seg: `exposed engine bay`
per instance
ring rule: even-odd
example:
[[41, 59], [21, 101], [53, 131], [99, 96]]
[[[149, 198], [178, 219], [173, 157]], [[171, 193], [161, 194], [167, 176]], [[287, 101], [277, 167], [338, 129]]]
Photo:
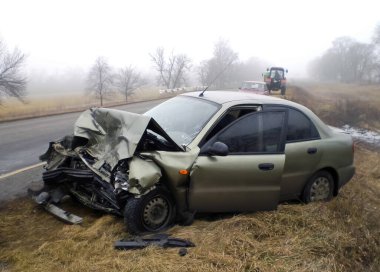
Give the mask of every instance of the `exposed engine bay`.
[[47, 162], [43, 176], [44, 185], [43, 189], [33, 193], [37, 203], [44, 205], [46, 209], [62, 219], [71, 223], [77, 223], [69, 219], [64, 212], [50, 210], [66, 195], [73, 197], [90, 208], [122, 216], [122, 210], [129, 197], [137, 197], [146, 193], [153, 189], [162, 176], [160, 167], [150, 158], [146, 157], [141, 153], [153, 151], [183, 151], [159, 126], [151, 117], [117, 110], [93, 108], [84, 112], [79, 118], [75, 125], [74, 135], [67, 136], [58, 141], [50, 143], [47, 152], [40, 156], [41, 160]]

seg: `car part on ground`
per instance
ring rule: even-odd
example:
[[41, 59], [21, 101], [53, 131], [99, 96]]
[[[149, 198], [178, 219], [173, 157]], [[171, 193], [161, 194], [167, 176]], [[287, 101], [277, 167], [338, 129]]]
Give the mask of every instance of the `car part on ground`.
[[49, 193], [45, 191], [33, 191], [30, 189], [28, 189], [28, 195], [32, 197], [35, 201], [38, 204], [44, 207], [44, 209], [63, 221], [70, 224], [80, 224], [84, 221], [83, 220], [82, 218], [76, 215], [62, 209], [53, 204], [52, 204], [54, 197], [55, 196], [51, 197]]
[[[188, 240], [179, 238], [174, 238], [167, 234], [154, 234], [154, 235], [143, 237], [135, 237], [132, 239], [126, 239], [120, 240], [115, 242], [114, 248], [120, 250], [130, 250], [141, 249], [152, 245], [164, 248], [171, 248], [178, 247], [182, 248], [191, 247], [195, 247], [194, 243]], [[184, 255], [180, 255], [182, 256], [186, 255], [186, 252]]]

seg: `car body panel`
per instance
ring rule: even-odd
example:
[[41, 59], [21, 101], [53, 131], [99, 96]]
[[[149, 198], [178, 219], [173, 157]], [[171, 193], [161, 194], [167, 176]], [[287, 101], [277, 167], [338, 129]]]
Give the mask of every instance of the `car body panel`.
[[[118, 110], [101, 108], [92, 108], [82, 113], [79, 117], [75, 124], [74, 133], [75, 136], [88, 139], [89, 141], [85, 150], [90, 154], [99, 160], [92, 166], [99, 169], [104, 163], [109, 164], [112, 170], [119, 161], [124, 159], [131, 158], [134, 154], [139, 143], [143, 135], [151, 122], [153, 126], [157, 126], [152, 118], [148, 116]], [[174, 141], [164, 133], [160, 134], [169, 141], [174, 145]], [[178, 144], [176, 149], [181, 150]]]
[[[177, 207], [178, 212], [184, 212], [188, 210], [187, 199], [187, 194], [189, 183], [189, 174], [193, 165], [200, 151], [200, 149], [196, 147], [186, 152], [174, 152], [156, 151], [140, 153], [142, 157], [152, 159], [162, 170], [162, 181], [170, 190], [172, 194], [176, 201]], [[179, 170], [186, 170], [188, 174], [181, 174]]]
[[[279, 200], [280, 190], [280, 184], [285, 158], [285, 154], [271, 154], [267, 155], [230, 155], [225, 157], [215, 156], [199, 156], [196, 161], [192, 169], [190, 182], [189, 199], [190, 209], [199, 212], [227, 212], [246, 211], [267, 210], [276, 209]], [[259, 169], [259, 164], [264, 163], [274, 163], [274, 169], [269, 171], [263, 171]]]
[[256, 94], [269, 95], [269, 91], [268, 91], [266, 83], [261, 81], [244, 81], [239, 89], [242, 92], [254, 93]]
[[[63, 163], [66, 157], [79, 158], [91, 170], [105, 181], [111, 183], [112, 174], [111, 170], [115, 168], [121, 160], [129, 159], [128, 185], [113, 184], [116, 189], [120, 187], [125, 189], [129, 192], [135, 194], [144, 194], [156, 183], [161, 179], [161, 170], [155, 163], [150, 160], [144, 160], [134, 155], [139, 144], [147, 129], [150, 129], [165, 139], [170, 146], [176, 151], [183, 151], [183, 148], [177, 145], [159, 126], [151, 117], [133, 113], [118, 110], [101, 108], [92, 108], [82, 113], [77, 120], [74, 127], [74, 133], [75, 139], [87, 139], [86, 144], [75, 148], [67, 147], [73, 143], [68, 144], [64, 144], [64, 141], [51, 142], [48, 151], [41, 158], [48, 160], [48, 164], [45, 166], [46, 170], [53, 170], [61, 163]], [[85, 157], [91, 157], [91, 160]]]
[[109, 164], [111, 168], [115, 167], [118, 161], [132, 157], [142, 136], [150, 121], [150, 117], [137, 114], [121, 112], [117, 110], [98, 108], [94, 108], [88, 110], [81, 114], [75, 124], [74, 135], [80, 137], [88, 139], [89, 143], [86, 151], [99, 160], [94, 167], [99, 168], [105, 163]]
[[[281, 200], [284, 200], [300, 196], [305, 185], [305, 180], [308, 180], [315, 171], [319, 166], [321, 159], [323, 155], [323, 150], [321, 140], [313, 140], [311, 141], [304, 141], [289, 143], [286, 144], [285, 151], [286, 157], [283, 175], [282, 174], [281, 189]], [[311, 154], [307, 153], [309, 148], [313, 148], [318, 149], [316, 153]]]

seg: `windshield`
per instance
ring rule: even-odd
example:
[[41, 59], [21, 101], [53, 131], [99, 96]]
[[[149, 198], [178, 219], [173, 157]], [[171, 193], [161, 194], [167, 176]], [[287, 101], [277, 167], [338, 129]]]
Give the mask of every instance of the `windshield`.
[[283, 70], [275, 69], [271, 69], [271, 75], [269, 75], [273, 78], [283, 78], [284, 72]]
[[170, 99], [148, 111], [144, 114], [154, 118], [154, 119], [176, 143], [183, 145], [189, 144], [198, 134], [205, 125], [208, 120], [215, 114], [218, 109], [218, 104], [203, 100], [189, 97], [177, 96], [177, 97]]

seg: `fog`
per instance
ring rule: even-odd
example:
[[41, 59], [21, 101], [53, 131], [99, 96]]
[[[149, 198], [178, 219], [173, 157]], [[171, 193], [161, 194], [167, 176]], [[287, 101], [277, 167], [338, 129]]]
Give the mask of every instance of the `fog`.
[[380, 20], [378, 13], [380, 1], [238, 1], [171, 1], [167, 0], [155, 1], [27, 1], [3, 0], [0, 4], [0, 36], [10, 48], [17, 47], [27, 55], [26, 69], [29, 80], [28, 92], [34, 94], [73, 92], [85, 90], [85, 77], [97, 57], [102, 56], [106, 58], [111, 66], [117, 68], [131, 65], [143, 73], [147, 78], [154, 79], [154, 68], [149, 55], [158, 47], [163, 47], [166, 51], [186, 55], [191, 59], [192, 67], [191, 84], [198, 84], [194, 70], [202, 61], [212, 57], [214, 45], [220, 39], [228, 40], [231, 47], [237, 53], [240, 61], [245, 61], [254, 58], [264, 63], [286, 67], [289, 71], [288, 78], [301, 78], [307, 76], [306, 69], [309, 62], [326, 51], [337, 37], [348, 36], [362, 42], [369, 42], [376, 25]]

